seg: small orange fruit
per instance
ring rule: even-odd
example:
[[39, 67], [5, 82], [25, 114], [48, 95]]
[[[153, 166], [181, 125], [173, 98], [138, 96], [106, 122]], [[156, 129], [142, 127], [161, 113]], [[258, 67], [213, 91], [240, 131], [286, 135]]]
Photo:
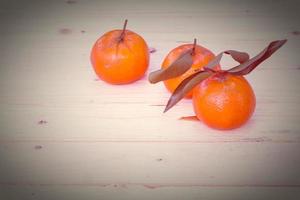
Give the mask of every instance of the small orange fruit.
[[125, 20], [123, 30], [114, 30], [106, 33], [97, 40], [92, 49], [91, 54], [91, 61], [94, 69], [99, 78], [109, 83], [114, 84], [126, 84], [131, 83], [140, 79], [145, 73], [148, 67], [149, 63], [149, 54], [148, 47], [144, 39], [139, 35], [129, 30], [126, 30], [127, 20]]
[[255, 95], [250, 85], [246, 79], [242, 76], [233, 75], [227, 72], [220, 71], [212, 75], [204, 80], [193, 89], [193, 102], [194, 110], [197, 116], [197, 118], [209, 126], [216, 129], [233, 129], [239, 127], [248, 121], [248, 120], [252, 115], [254, 111], [256, 102]]
[[[194, 70], [200, 69], [211, 61], [215, 56], [211, 51], [201, 46], [194, 43], [195, 44], [185, 44], [177, 47], [169, 52], [167, 56], [165, 58], [162, 64], [162, 69], [164, 69], [168, 67], [184, 52], [190, 49], [194, 48], [192, 57], [193, 61], [193, 63], [190, 69], [180, 76], [170, 79], [164, 81], [164, 84], [168, 91], [172, 93], [182, 81], [191, 75], [196, 71]], [[192, 91], [185, 96], [185, 98], [191, 98], [192, 96]], [[217, 65], [215, 69], [219, 69], [219, 64], [218, 66]]]

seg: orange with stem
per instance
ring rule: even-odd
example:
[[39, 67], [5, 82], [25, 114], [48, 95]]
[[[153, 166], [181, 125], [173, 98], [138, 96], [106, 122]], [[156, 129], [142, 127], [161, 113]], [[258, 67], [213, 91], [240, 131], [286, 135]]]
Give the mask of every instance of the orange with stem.
[[148, 47], [145, 41], [141, 36], [134, 32], [126, 29], [127, 23], [126, 19], [122, 30], [116, 30], [110, 31], [106, 33], [97, 40], [92, 49], [91, 54], [91, 61], [95, 72], [99, 78], [109, 83], [114, 84], [126, 84], [131, 83], [138, 80], [143, 77], [148, 67], [149, 63], [149, 52]]
[[[192, 64], [191, 66], [186, 72], [179, 76], [166, 80], [163, 81], [165, 86], [169, 92], [173, 93], [174, 91], [181, 82], [185, 79], [191, 75], [197, 70], [202, 69], [202, 67], [209, 63], [211, 60], [215, 58], [215, 55], [209, 50], [202, 46], [196, 44], [196, 39], [195, 39], [193, 44], [185, 44], [177, 47], [169, 52], [167, 56], [165, 58], [162, 64], [162, 69], [165, 69], [169, 67], [174, 61], [178, 59], [181, 54], [189, 50], [193, 50], [191, 51], [192, 57]], [[187, 98], [191, 98], [192, 96], [192, 91], [185, 96]], [[219, 69], [219, 66], [216, 66], [215, 69]]]

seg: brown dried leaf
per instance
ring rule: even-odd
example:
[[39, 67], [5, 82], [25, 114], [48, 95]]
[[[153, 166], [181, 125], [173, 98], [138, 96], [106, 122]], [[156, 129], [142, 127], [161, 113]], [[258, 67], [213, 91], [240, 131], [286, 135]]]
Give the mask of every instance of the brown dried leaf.
[[248, 59], [249, 61], [249, 54], [245, 52], [243, 52], [232, 50], [228, 50], [223, 53], [231, 55], [232, 58], [236, 61], [240, 63], [243, 63], [247, 61]]
[[192, 121], [198, 121], [200, 120], [196, 117], [198, 116], [182, 116], [184, 117], [180, 117], [179, 120]]
[[279, 41], [274, 41], [269, 44], [266, 48], [257, 55], [249, 60], [239, 65], [228, 70], [227, 71], [235, 75], [245, 75], [249, 73], [253, 70], [261, 63], [268, 58], [276, 51], [282, 46], [286, 43], [287, 40], [277, 40]]
[[148, 78], [150, 83], [157, 83], [157, 82], [169, 79], [174, 78], [183, 74], [192, 66], [193, 61], [191, 53], [192, 53], [191, 50], [187, 50], [181, 54], [177, 60], [176, 60], [168, 67], [167, 68], [158, 70], [151, 73], [150, 73]]
[[219, 64], [223, 55], [223, 52], [219, 54], [213, 59], [205, 66], [203, 68], [204, 70], [211, 71], [215, 71], [214, 68], [215, 66]]
[[244, 52], [237, 51], [233, 50], [229, 50], [222, 52], [216, 56], [213, 60], [208, 63], [208, 65], [207, 65], [203, 68], [210, 71], [214, 71], [214, 69], [213, 68], [220, 63], [221, 60], [224, 53], [229, 55], [235, 60], [240, 63], [247, 62], [245, 61], [249, 60], [249, 56], [248, 53]]
[[203, 80], [207, 78], [214, 73], [210, 71], [199, 71], [185, 79], [180, 83], [171, 96], [165, 108], [164, 112], [166, 112], [171, 108], [178, 102], [190, 91]]

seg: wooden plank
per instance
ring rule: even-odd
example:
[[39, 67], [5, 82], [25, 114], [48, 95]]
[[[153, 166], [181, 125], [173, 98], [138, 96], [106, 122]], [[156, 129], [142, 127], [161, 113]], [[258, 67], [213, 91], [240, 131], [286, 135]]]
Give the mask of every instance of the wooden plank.
[[83, 199], [96, 200], [102, 199], [109, 200], [121, 199], [126, 200], [151, 200], [155, 199], [160, 200], [180, 200], [184, 199], [189, 200], [196, 199], [219, 200], [230, 200], [234, 199], [253, 200], [278, 199], [299, 200], [300, 192], [299, 188], [283, 187], [214, 187], [167, 187], [151, 189], [152, 188], [136, 185], [125, 186], [123, 185], [112, 184], [107, 186], [81, 186], [83, 185], [75, 186], [17, 186], [10, 186], [0, 187], [0, 191], [6, 192], [1, 196], [6, 199], [40, 199], [46, 200], [59, 199], [68, 199], [79, 200]]
[[0, 169], [1, 184], [8, 185], [74, 185], [78, 184], [95, 185], [117, 184], [134, 185], [151, 185], [155, 187], [207, 186], [214, 187], [222, 186], [243, 187], [300, 187], [300, 178], [299, 174], [300, 160], [298, 154], [300, 147], [299, 143], [278, 144], [246, 143], [204, 143], [200, 144], [172, 143], [136, 143], [132, 142], [124, 143], [73, 143], [34, 142], [27, 143], [1, 144], [0, 149], [1, 160]]

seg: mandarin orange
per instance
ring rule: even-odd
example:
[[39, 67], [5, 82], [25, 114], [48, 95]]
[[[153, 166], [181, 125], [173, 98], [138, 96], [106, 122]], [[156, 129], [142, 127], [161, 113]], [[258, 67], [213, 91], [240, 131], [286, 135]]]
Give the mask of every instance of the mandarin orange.
[[203, 81], [193, 89], [193, 102], [194, 110], [196, 114], [197, 118], [207, 125], [213, 128], [217, 129], [221, 129], [225, 130], [237, 128], [247, 122], [252, 115], [254, 111], [256, 103], [255, 95], [250, 85], [246, 79], [242, 76], [238, 76], [225, 72], [220, 71], [212, 75]]
[[106, 33], [97, 40], [92, 49], [91, 56], [91, 60], [94, 70], [100, 79], [112, 84], [126, 84], [131, 83], [138, 80], [143, 77], [148, 67], [149, 63], [149, 52], [148, 47], [145, 41], [141, 36], [136, 33], [126, 29], [127, 19], [124, 25], [123, 30], [116, 30], [110, 31]]
[[[194, 49], [192, 57], [193, 59], [193, 63], [190, 69], [180, 76], [170, 79], [164, 81], [164, 84], [168, 91], [172, 93], [182, 81], [194, 73], [196, 69], [197, 70], [200, 69], [211, 61], [215, 56], [211, 51], [199, 45], [191, 44], [186, 44], [179, 46], [174, 49], [170, 51], [163, 61], [162, 66], [161, 68], [164, 69], [171, 65], [182, 53], [190, 49]], [[191, 98], [192, 96], [192, 91], [185, 96], [185, 98]], [[214, 69], [220, 69], [219, 65]]]

